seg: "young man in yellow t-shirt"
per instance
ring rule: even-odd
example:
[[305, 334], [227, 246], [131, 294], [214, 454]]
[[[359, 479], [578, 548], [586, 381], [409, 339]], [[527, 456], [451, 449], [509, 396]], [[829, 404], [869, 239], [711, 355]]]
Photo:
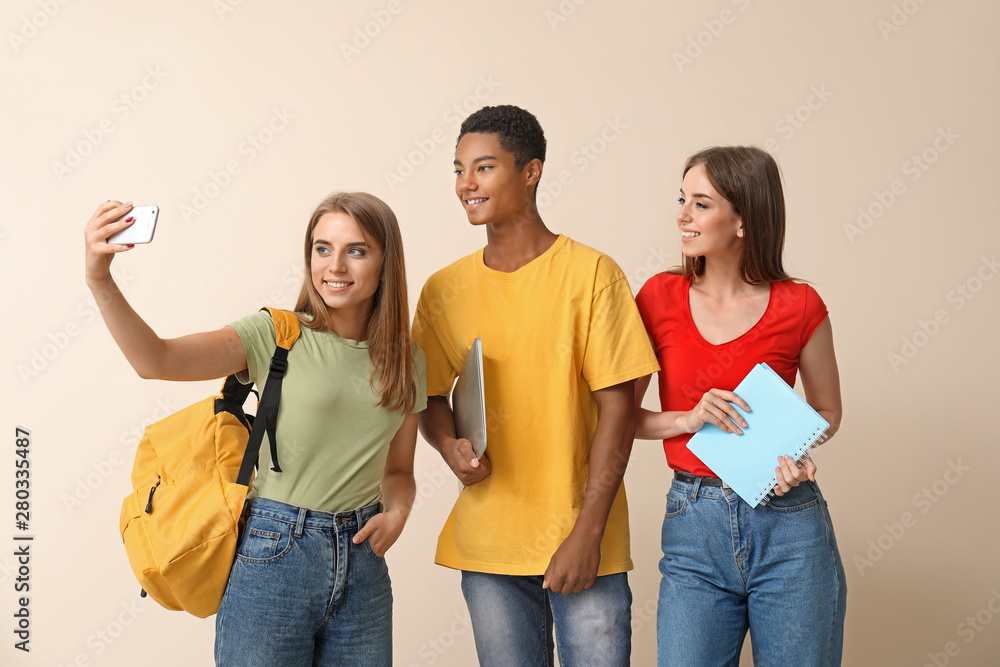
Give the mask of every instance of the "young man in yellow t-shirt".
[[[479, 110], [463, 122], [456, 150], [456, 191], [471, 224], [486, 227], [487, 246], [435, 273], [423, 288], [413, 325], [413, 336], [427, 356], [428, 407], [419, 420], [421, 432], [465, 485], [440, 535], [435, 562], [462, 571], [462, 589], [469, 607], [480, 665], [548, 665], [552, 663], [553, 623], [561, 665], [629, 665], [631, 637], [630, 616], [631, 594], [625, 572], [631, 568], [627, 506], [622, 482], [634, 435], [634, 380], [659, 370], [624, 274], [610, 257], [545, 228], [534, 201], [545, 158], [545, 138], [535, 116], [515, 106], [497, 106]], [[478, 460], [468, 439], [457, 439], [448, 396], [475, 338], [482, 338], [488, 449]]]

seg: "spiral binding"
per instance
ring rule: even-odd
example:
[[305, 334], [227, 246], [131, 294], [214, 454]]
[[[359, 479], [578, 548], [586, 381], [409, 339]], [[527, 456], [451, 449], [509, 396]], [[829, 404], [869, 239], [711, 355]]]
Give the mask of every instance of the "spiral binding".
[[[793, 457], [797, 466], [802, 467], [804, 459], [810, 455], [811, 451], [817, 448], [825, 442], [827, 438], [826, 432], [829, 427], [823, 427], [816, 430], [804, 441], [802, 446], [798, 452]], [[771, 498], [775, 495], [774, 491], [777, 481], [777, 476], [772, 476], [769, 483], [765, 487], [768, 491], [764, 491], [753, 497], [755, 507], [761, 504], [769, 505]]]

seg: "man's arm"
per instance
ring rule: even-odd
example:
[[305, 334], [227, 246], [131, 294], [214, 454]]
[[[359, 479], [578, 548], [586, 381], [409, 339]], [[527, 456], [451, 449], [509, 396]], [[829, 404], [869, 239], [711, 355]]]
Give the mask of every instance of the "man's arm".
[[456, 436], [453, 411], [447, 398], [442, 396], [429, 396], [426, 409], [420, 414], [419, 425], [420, 431], [426, 441], [440, 453], [445, 461], [464, 485], [469, 486], [483, 480], [491, 474], [491, 466], [488, 458], [477, 459], [470, 441]]
[[596, 579], [601, 557], [600, 547], [609, 514], [625, 473], [633, 442], [635, 430], [635, 398], [634, 381], [626, 382], [592, 392], [598, 408], [598, 420], [591, 448], [589, 463], [589, 475], [581, 510], [570, 533], [554, 553], [544, 576], [543, 587], [562, 594], [575, 593], [591, 587]]

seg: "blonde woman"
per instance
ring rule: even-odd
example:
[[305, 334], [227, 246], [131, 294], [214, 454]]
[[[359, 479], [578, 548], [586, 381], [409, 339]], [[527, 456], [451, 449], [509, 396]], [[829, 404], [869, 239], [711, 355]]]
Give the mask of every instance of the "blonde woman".
[[[391, 666], [392, 592], [384, 555], [401, 533], [415, 494], [413, 470], [417, 415], [426, 405], [424, 354], [409, 341], [409, 315], [402, 243], [395, 215], [383, 201], [366, 193], [337, 193], [324, 200], [311, 215], [305, 236], [305, 279], [295, 309], [303, 330], [289, 354], [276, 433], [280, 466], [274, 465], [269, 445], [262, 445], [260, 464], [230, 580], [217, 615], [215, 659], [218, 665], [360, 665]], [[86, 226], [86, 281], [97, 298], [105, 323], [124, 355], [141, 377], [172, 380], [205, 380], [236, 373], [241, 381], [264, 385], [275, 346], [273, 322], [265, 311], [252, 314], [218, 330], [170, 339], [159, 338], [129, 305], [109, 273], [112, 258], [131, 247], [107, 243], [108, 237], [129, 226], [131, 205], [114, 201], [100, 205]]]

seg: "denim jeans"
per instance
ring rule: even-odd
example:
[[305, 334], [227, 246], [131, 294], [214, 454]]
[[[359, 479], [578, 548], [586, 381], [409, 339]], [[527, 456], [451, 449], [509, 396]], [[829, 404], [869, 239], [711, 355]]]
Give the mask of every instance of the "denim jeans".
[[629, 665], [631, 646], [631, 594], [626, 573], [599, 576], [592, 587], [575, 594], [558, 594], [542, 588], [543, 576], [511, 576], [462, 571], [462, 588], [470, 613], [480, 667], [549, 667], [553, 666], [553, 627], [561, 667], [616, 667]]
[[833, 666], [841, 663], [846, 597], [845, 576], [826, 503], [816, 483], [806, 482], [754, 509], [729, 489], [672, 480], [662, 530], [661, 580], [658, 613], [658, 665], [673, 667], [737, 666], [746, 632], [751, 632], [754, 666], [786, 665]]
[[392, 590], [385, 561], [374, 554], [367, 541], [355, 546], [351, 540], [361, 526], [380, 511], [377, 503], [357, 510], [336, 514], [309, 510], [259, 497], [250, 500], [249, 517], [239, 540], [236, 558], [216, 620], [215, 656], [217, 665], [228, 667], [293, 667], [319, 665], [391, 667], [392, 626]]

